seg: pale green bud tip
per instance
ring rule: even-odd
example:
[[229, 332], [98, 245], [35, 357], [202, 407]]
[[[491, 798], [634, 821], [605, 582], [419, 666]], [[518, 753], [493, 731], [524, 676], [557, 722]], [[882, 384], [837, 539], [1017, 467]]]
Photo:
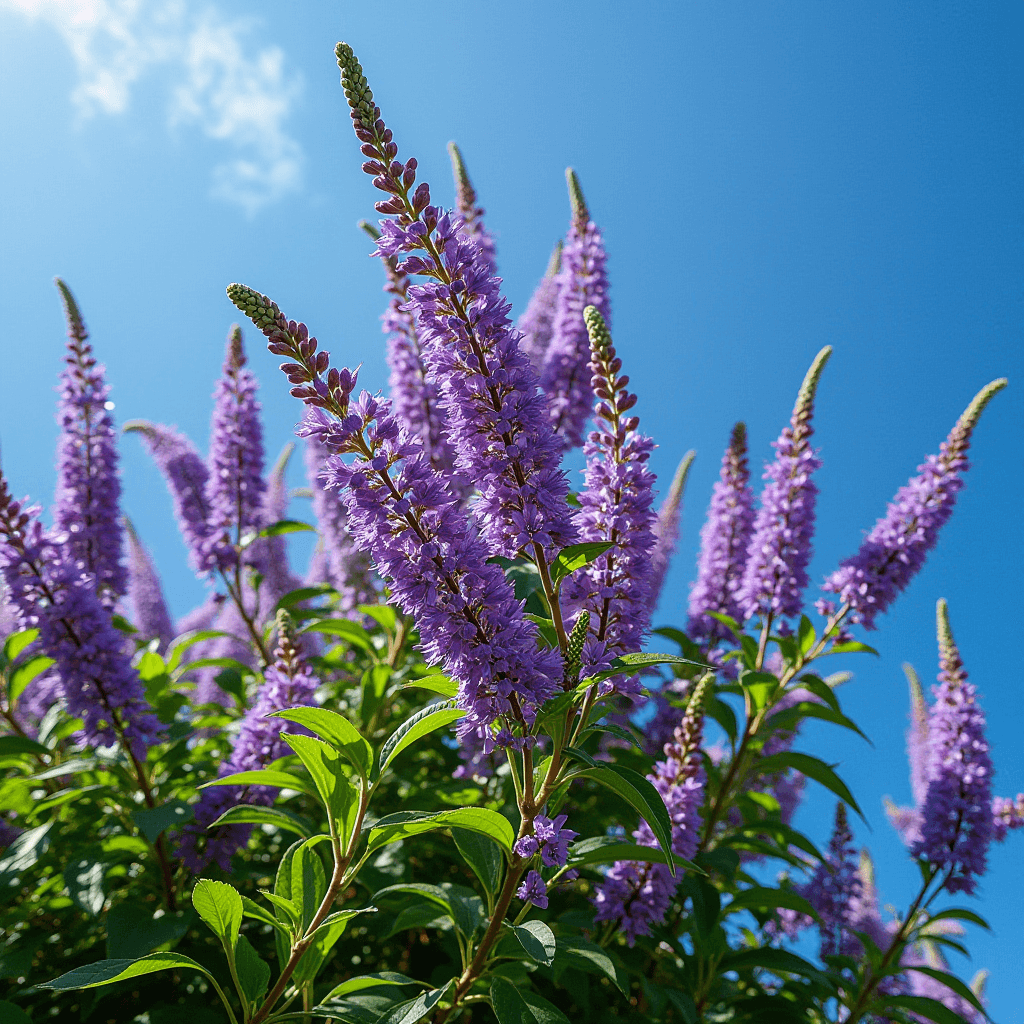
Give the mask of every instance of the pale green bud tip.
[[265, 332], [276, 326], [281, 314], [277, 304], [267, 297], [242, 284], [234, 283], [226, 287], [227, 294], [232, 303], [250, 319], [258, 329]]
[[149, 421], [141, 419], [133, 419], [125, 422], [122, 426], [122, 433], [135, 432], [139, 432], [151, 437], [156, 437], [156, 432], [153, 424]]
[[559, 240], [554, 247], [545, 276], [549, 278], [553, 277], [560, 271], [561, 267], [563, 244], [562, 240]]
[[684, 493], [689, 472], [696, 455], [695, 450], [690, 450], [683, 457], [678, 465], [671, 485], [666, 503], [673, 508], [678, 506]]
[[1000, 378], [993, 381], [980, 390], [971, 402], [958, 421], [952, 434], [964, 440], [969, 438], [988, 403], [996, 394], [1007, 386], [1008, 382], [1007, 378]]
[[604, 319], [598, 309], [593, 306], [587, 306], [584, 310], [584, 318], [592, 348], [599, 350], [607, 349], [611, 345], [612, 339]]
[[372, 224], [366, 220], [360, 220], [357, 226], [375, 241], [380, 238], [380, 231]]
[[903, 670], [907, 679], [910, 693], [911, 709], [911, 718], [915, 727], [927, 726], [927, 707], [923, 687], [916, 671], [910, 663], [904, 663]]
[[584, 609], [578, 616], [567, 639], [567, 657], [570, 662], [578, 662], [586, 639], [590, 620], [590, 613]]
[[366, 125], [372, 125], [374, 120], [373, 95], [369, 88], [361, 66], [352, 49], [347, 43], [339, 42], [336, 46], [335, 51], [337, 62], [341, 71], [341, 83], [348, 103]]
[[229, 348], [231, 363], [237, 370], [243, 367], [247, 361], [244, 349], [244, 342], [241, 327], [237, 324], [233, 324], [229, 332]]
[[277, 610], [276, 615], [276, 626], [279, 637], [288, 637], [290, 640], [294, 625], [293, 620], [286, 609], [282, 608]]
[[54, 282], [60, 292], [69, 329], [79, 339], [84, 340], [88, 335], [77, 303], [71, 291], [61, 278], [55, 277]]
[[981, 999], [984, 995], [989, 975], [989, 971], [982, 969], [975, 974], [970, 983], [970, 988], [977, 998]]
[[584, 228], [590, 219], [588, 208], [576, 172], [571, 168], [566, 168], [566, 174], [573, 219], [578, 225]]
[[449, 141], [447, 148], [451, 161], [453, 173], [457, 184], [463, 187], [469, 185], [469, 179], [467, 170], [460, 150], [458, 146], [454, 141]]
[[797, 409], [801, 411], [808, 409], [813, 405], [817, 387], [824, 369], [832, 353], [832, 346], [825, 346], [816, 356], [804, 379], [799, 392], [797, 402]]
[[687, 717], [694, 718], [700, 715], [702, 716], [706, 697], [715, 678], [713, 673], [709, 672], [703, 675], [697, 683], [692, 695], [687, 703], [686, 713]]
[[859, 873], [862, 881], [865, 885], [873, 887], [875, 883], [875, 869], [873, 861], [867, 848], [862, 848], [860, 852], [859, 861]]
[[949, 617], [948, 604], [944, 598], [940, 598], [937, 602], [936, 611], [937, 637], [940, 654], [940, 659], [943, 663], [943, 667], [959, 663], [960, 659], [951, 628]]
[[744, 422], [738, 421], [734, 426], [730, 441], [730, 447], [735, 451], [746, 451], [747, 441], [747, 429]]

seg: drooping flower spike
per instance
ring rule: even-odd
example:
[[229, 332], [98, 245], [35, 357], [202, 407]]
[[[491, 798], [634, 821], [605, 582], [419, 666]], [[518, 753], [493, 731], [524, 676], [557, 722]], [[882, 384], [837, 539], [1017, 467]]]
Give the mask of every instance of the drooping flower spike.
[[110, 607], [127, 591], [128, 575], [122, 560], [123, 538], [119, 505], [121, 491], [115, 430], [110, 412], [109, 387], [104, 380], [104, 367], [97, 363], [77, 303], [64, 281], [55, 279], [63, 301], [68, 328], [67, 352], [60, 376], [58, 418], [60, 429], [57, 456], [57, 486], [53, 516], [55, 535], [66, 549], [69, 559], [93, 576], [96, 590], [105, 606]]
[[363, 168], [391, 198], [376, 203], [377, 210], [390, 218], [382, 222], [377, 254], [386, 257], [413, 252], [399, 265], [407, 273], [427, 276], [429, 283], [409, 288], [410, 305], [414, 313], [428, 371], [438, 383], [447, 430], [456, 451], [456, 469], [480, 489], [473, 509], [490, 554], [514, 556], [524, 549], [539, 563], [576, 538], [566, 498], [569, 486], [559, 467], [560, 445], [544, 414], [544, 400], [537, 390], [537, 380], [508, 317], [509, 305], [499, 292], [500, 280], [490, 276], [482, 249], [460, 231], [461, 220], [430, 205], [430, 188], [424, 181], [413, 190], [417, 165], [414, 157], [403, 164], [396, 159], [398, 149], [380, 116], [359, 64], [348, 44], [339, 43], [336, 52], [356, 134], [368, 159]]
[[521, 332], [520, 347], [527, 355], [533, 367], [538, 373], [542, 372], [547, 351], [551, 341], [561, 279], [560, 274], [563, 244], [560, 240], [553, 250], [546, 273], [537, 286], [518, 322], [518, 328]]
[[526, 618], [499, 566], [488, 562], [488, 553], [447, 483], [433, 472], [418, 440], [410, 436], [395, 418], [387, 401], [364, 393], [352, 400], [357, 375], [346, 369], [329, 368], [329, 358], [302, 324], [287, 321], [272, 300], [242, 285], [230, 285], [228, 296], [268, 336], [270, 351], [293, 359], [281, 366], [293, 385], [291, 392], [310, 407], [298, 433], [316, 437], [335, 455], [354, 455], [351, 465], [337, 458], [330, 459], [326, 486], [343, 490], [352, 535], [359, 546], [371, 553], [377, 570], [389, 584], [395, 603], [417, 619], [424, 655], [460, 682], [460, 703], [467, 711], [459, 731], [487, 729], [501, 717], [522, 727], [531, 723], [538, 707], [560, 689], [561, 663], [557, 651], [538, 651], [536, 629]]
[[811, 474], [821, 465], [809, 443], [813, 430], [811, 424], [817, 385], [833, 349], [828, 345], [818, 353], [802, 383], [790, 422], [774, 445], [777, 456], [764, 472], [766, 483], [755, 519], [743, 577], [736, 597], [742, 621], [757, 615], [764, 619], [797, 616], [801, 613], [803, 592], [808, 582], [807, 569], [812, 551], [816, 490]]
[[653, 529], [655, 542], [651, 555], [651, 580], [648, 601], [650, 612], [653, 615], [659, 600], [672, 557], [678, 542], [682, 500], [690, 468], [696, 455], [696, 451], [690, 450], [684, 455], [677, 468], [668, 493], [659, 509]]
[[[638, 432], [639, 418], [629, 414], [637, 398], [626, 389], [630, 378], [619, 375], [622, 365], [612, 344], [611, 336], [599, 311], [590, 305], [584, 315], [591, 346], [591, 383], [596, 399], [594, 411], [598, 425], [586, 443], [585, 487], [579, 497], [581, 508], [578, 518], [581, 542], [609, 542], [613, 547], [568, 578], [563, 590], [567, 603], [572, 610], [586, 609], [590, 614], [590, 634], [581, 659], [587, 671], [606, 666], [615, 656], [640, 650], [649, 625], [655, 514], [652, 509], [654, 477], [647, 464], [654, 445], [650, 438]], [[639, 684], [635, 678], [617, 683], [620, 689], [637, 692]]]
[[477, 243], [481, 250], [483, 262], [490, 277], [497, 277], [496, 250], [494, 238], [486, 228], [483, 219], [486, 211], [477, 204], [477, 194], [470, 179], [460, 149], [453, 140], [448, 145], [456, 191], [456, 208], [462, 217], [462, 227], [466, 235]]
[[845, 560], [828, 578], [823, 587], [825, 591], [838, 594], [841, 601], [852, 609], [854, 620], [862, 623], [866, 629], [873, 629], [876, 617], [884, 612], [907, 586], [923, 565], [928, 553], [936, 545], [939, 532], [950, 516], [969, 464], [967, 454], [973, 432], [982, 413], [992, 397], [1006, 386], [1008, 380], [1001, 378], [990, 383], [977, 394], [940, 447], [939, 455], [930, 455], [918, 469], [919, 474], [902, 487], [889, 505], [885, 516], [878, 520], [855, 555]]
[[546, 351], [541, 384], [547, 398], [552, 425], [567, 449], [581, 446], [584, 441], [584, 431], [593, 403], [589, 380], [590, 344], [583, 314], [586, 307], [595, 306], [606, 323], [610, 323], [610, 304], [606, 265], [607, 259], [601, 232], [592, 221], [576, 173], [570, 168], [566, 171], [572, 211], [572, 223], [562, 252], [557, 298], [550, 342]]
[[719, 480], [714, 484], [706, 521], [701, 531], [701, 543], [697, 577], [690, 590], [688, 632], [697, 641], [723, 640], [730, 635], [727, 628], [707, 613], [715, 612], [741, 621], [744, 617], [739, 600], [739, 591], [743, 579], [754, 521], [754, 495], [749, 483], [746, 426], [740, 421], [734, 427], [722, 461]]
[[175, 635], [173, 626], [164, 597], [160, 579], [149, 553], [139, 538], [131, 522], [126, 517], [125, 528], [128, 539], [128, 567], [129, 571], [128, 600], [131, 612], [131, 621], [145, 640], [158, 639], [160, 651], [165, 649]]

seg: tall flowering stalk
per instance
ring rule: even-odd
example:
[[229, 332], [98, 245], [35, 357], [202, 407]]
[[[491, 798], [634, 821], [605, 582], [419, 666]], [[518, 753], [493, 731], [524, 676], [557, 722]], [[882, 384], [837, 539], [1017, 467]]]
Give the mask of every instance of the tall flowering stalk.
[[559, 241], [552, 252], [546, 273], [537, 286], [518, 322], [518, 328], [521, 333], [520, 347], [526, 354], [538, 374], [542, 371], [547, 352], [551, 342], [561, 282], [560, 273], [562, 259], [563, 243]]
[[739, 598], [754, 522], [754, 495], [749, 483], [746, 426], [740, 421], [734, 427], [722, 461], [719, 479], [714, 485], [706, 521], [702, 529], [697, 577], [690, 589], [688, 632], [694, 639], [705, 641], [724, 639], [729, 631], [707, 613], [714, 612], [739, 620], [744, 617]]
[[774, 445], [777, 456], [764, 472], [766, 483], [755, 519], [743, 577], [736, 598], [742, 621], [759, 615], [766, 636], [773, 618], [798, 616], [802, 608], [802, 594], [808, 583], [807, 568], [811, 556], [814, 527], [814, 507], [817, 490], [811, 475], [821, 464], [809, 443], [813, 431], [811, 425], [817, 386], [832, 349], [827, 346], [818, 353], [801, 386], [790, 422]]
[[537, 390], [537, 377], [518, 345], [519, 336], [508, 318], [509, 306], [499, 292], [500, 280], [491, 276], [482, 250], [460, 231], [461, 218], [447, 214], [430, 204], [430, 187], [422, 181], [412, 193], [417, 165], [414, 157], [403, 163], [397, 160], [398, 148], [381, 118], [359, 64], [348, 44], [339, 43], [336, 52], [355, 130], [367, 159], [363, 169], [374, 176], [375, 186], [391, 195], [375, 207], [389, 218], [383, 221], [377, 252], [385, 258], [411, 252], [400, 265], [407, 274], [423, 274], [429, 283], [408, 289], [429, 372], [438, 380], [441, 404], [456, 455], [456, 469], [479, 487], [474, 511], [490, 554], [514, 556], [523, 549], [534, 557], [543, 576], [547, 574], [547, 550], [560, 548], [575, 539], [566, 497], [569, 487], [559, 467], [560, 445], [544, 415], [544, 400]]
[[94, 577], [94, 585], [103, 603], [110, 608], [127, 591], [128, 575], [122, 560], [123, 538], [119, 506], [121, 490], [115, 429], [110, 415], [109, 386], [105, 383], [103, 366], [97, 363], [77, 303], [65, 283], [59, 278], [55, 279], [63, 301], [68, 328], [68, 339], [64, 370], [60, 373], [58, 419], [61, 428], [57, 456], [57, 486], [53, 517], [55, 529], [67, 551], [69, 559]]
[[[620, 375], [621, 365], [602, 315], [594, 306], [587, 306], [584, 315], [591, 348], [591, 385], [597, 400], [593, 411], [598, 424], [586, 443], [585, 489], [580, 494], [579, 532], [581, 542], [607, 542], [612, 548], [568, 578], [564, 590], [568, 605], [575, 609], [584, 609], [590, 613], [590, 631], [582, 659], [585, 668], [605, 667], [615, 656], [640, 650], [649, 625], [656, 514], [652, 511], [654, 477], [647, 466], [654, 442], [638, 431], [639, 418], [628, 414], [637, 398], [626, 389], [630, 378]], [[635, 678], [619, 683], [620, 688], [637, 693], [640, 685]]]
[[281, 366], [293, 384], [292, 393], [310, 406], [299, 435], [315, 438], [335, 455], [354, 455], [351, 465], [336, 457], [330, 460], [326, 486], [343, 490], [352, 534], [357, 544], [372, 554], [375, 567], [389, 584], [395, 604], [416, 618], [425, 655], [460, 682], [460, 703], [468, 712], [460, 724], [461, 732], [491, 726], [499, 717], [527, 728], [541, 703], [559, 690], [560, 665], [557, 651], [538, 652], [536, 629], [525, 618], [513, 590], [476, 535], [457, 497], [431, 468], [418, 439], [411, 437], [392, 414], [389, 403], [364, 393], [352, 401], [357, 376], [347, 369], [329, 369], [329, 358], [302, 324], [287, 321], [272, 300], [242, 285], [230, 285], [228, 296], [268, 336], [270, 351], [296, 360]]
[[678, 543], [682, 501], [689, 472], [696, 454], [692, 449], [684, 455], [677, 468], [668, 493], [659, 509], [653, 530], [655, 542], [651, 555], [652, 568], [648, 604], [652, 615], [658, 603], [672, 557]]
[[990, 383], [977, 394], [940, 447], [939, 455], [930, 455], [918, 469], [919, 474], [897, 492], [884, 517], [878, 520], [855, 555], [847, 559], [828, 577], [823, 589], [839, 595], [841, 601], [852, 610], [854, 620], [862, 623], [866, 629], [873, 629], [876, 617], [887, 609], [922, 567], [928, 552], [936, 545], [939, 531], [950, 517], [959, 491], [963, 486], [962, 476], [969, 467], [967, 454], [973, 432], [982, 413], [992, 397], [1007, 385], [1006, 378], [1000, 378]]
[[462, 218], [462, 226], [464, 233], [480, 247], [483, 263], [490, 277], [497, 277], [496, 249], [494, 238], [486, 228], [483, 219], [486, 211], [477, 204], [477, 194], [473, 186], [460, 150], [455, 142], [449, 142], [448, 147], [456, 190], [456, 208]]
[[125, 526], [128, 539], [128, 566], [129, 572], [128, 597], [132, 621], [144, 639], [158, 639], [160, 649], [166, 648], [175, 634], [163, 593], [160, 579], [149, 553], [143, 545], [130, 521], [126, 519]]
[[570, 168], [566, 171], [572, 211], [572, 222], [561, 256], [561, 265], [551, 337], [545, 356], [541, 384], [547, 398], [552, 425], [567, 449], [578, 447], [584, 443], [584, 429], [591, 411], [592, 401], [588, 370], [590, 345], [583, 313], [586, 307], [594, 306], [606, 322], [610, 322], [610, 305], [605, 252], [602, 234], [591, 218], [576, 173]]
[[[281, 737], [284, 720], [270, 717], [275, 711], [314, 704], [318, 680], [296, 646], [287, 614], [281, 611], [277, 618], [277, 643], [272, 664], [266, 669], [254, 703], [242, 719], [230, 758], [221, 765], [220, 778], [242, 772], [259, 770], [292, 751]], [[195, 821], [183, 830], [178, 853], [192, 872], [199, 873], [210, 863], [217, 863], [223, 870], [229, 870], [233, 854], [245, 846], [252, 831], [252, 825], [227, 825], [208, 835], [205, 830], [233, 805], [244, 803], [270, 807], [276, 796], [275, 790], [259, 786], [218, 786], [205, 789], [194, 809]]]

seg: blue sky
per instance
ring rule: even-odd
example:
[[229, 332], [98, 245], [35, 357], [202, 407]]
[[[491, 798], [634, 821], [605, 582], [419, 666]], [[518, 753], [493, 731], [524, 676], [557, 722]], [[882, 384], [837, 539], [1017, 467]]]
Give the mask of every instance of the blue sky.
[[[0, 0], [0, 123], [4, 124], [0, 297], [4, 314], [0, 440], [12, 489], [48, 502], [53, 490], [54, 388], [64, 338], [54, 273], [74, 289], [111, 382], [118, 420], [143, 417], [176, 424], [205, 445], [212, 388], [233, 314], [223, 286], [238, 279], [271, 294], [289, 316], [305, 320], [338, 362], [362, 363], [366, 387], [384, 387], [381, 274], [357, 225], [375, 199], [351, 133], [331, 49], [341, 37], [354, 45], [404, 156], [416, 155], [438, 198], [451, 197], [445, 143], [459, 141], [495, 234], [508, 295], [521, 311], [569, 217], [562, 172], [574, 165], [609, 246], [616, 343], [639, 395], [642, 423], [658, 442], [653, 468], [666, 482], [683, 451], [696, 448], [681, 541], [658, 621], [681, 624], [705, 505], [732, 422], [745, 418], [757, 467], [785, 422], [803, 372], [823, 343], [836, 348], [819, 393], [816, 440], [824, 458], [813, 579], [819, 580], [847, 555], [980, 387], [998, 375], [1011, 378], [977, 430], [966, 490], [927, 567], [870, 639], [882, 656], [855, 659], [843, 701], [876, 745], [810, 728], [804, 744], [841, 765], [872, 825], [856, 827], [875, 855], [884, 902], [905, 905], [916, 875], [882, 814], [881, 796], [909, 799], [903, 742], [907, 705], [901, 662], [935, 677], [934, 600], [946, 596], [966, 664], [985, 697], [1000, 794], [1024, 790], [1019, 654], [1024, 632], [1013, 608], [1020, 581], [1024, 378], [1021, 351], [1022, 8], [1014, 3], [717, 3], [441, 5], [436, 10], [395, 0], [385, 17], [368, 4], [88, 0]], [[963, 975], [990, 968], [991, 1011], [998, 1022], [1024, 1022], [1016, 975], [1023, 950], [1019, 834], [993, 852], [979, 904], [995, 931], [969, 936], [975, 963], [954, 965]], [[157, 556], [175, 612], [187, 611], [203, 593], [186, 568], [161, 479], [131, 437], [122, 444], [126, 509]], [[252, 330], [251, 361], [262, 380], [269, 455], [287, 442], [299, 410]], [[831, 803], [812, 788], [798, 823], [824, 840]]]

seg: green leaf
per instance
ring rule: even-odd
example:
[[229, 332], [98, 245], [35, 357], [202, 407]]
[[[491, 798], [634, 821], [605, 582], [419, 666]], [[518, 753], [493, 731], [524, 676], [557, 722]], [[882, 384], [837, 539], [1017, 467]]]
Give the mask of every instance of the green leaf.
[[327, 880], [323, 863], [314, 848], [321, 841], [317, 836], [298, 846], [291, 859], [291, 877], [290, 898], [298, 910], [301, 930], [305, 933], [314, 918], [327, 891]]
[[394, 634], [397, 626], [397, 618], [395, 610], [386, 604], [368, 605], [364, 604], [357, 607], [357, 611], [371, 618], [387, 632]]
[[537, 1024], [570, 1024], [569, 1020], [564, 1013], [531, 989], [526, 988], [519, 990], [520, 994], [531, 1010]]
[[359, 708], [360, 720], [365, 728], [369, 724], [380, 707], [393, 673], [392, 667], [385, 663], [374, 665], [364, 671], [361, 680], [361, 698]]
[[864, 817], [852, 794], [846, 785], [830, 766], [818, 758], [799, 752], [788, 751], [758, 759], [755, 763], [756, 774], [767, 775], [783, 771], [788, 768], [792, 768], [817, 781], [843, 800], [860, 816]]
[[132, 811], [132, 817], [136, 825], [142, 833], [151, 843], [155, 843], [161, 834], [169, 827], [193, 820], [194, 816], [193, 808], [182, 800], [174, 799], [152, 809], [140, 808]]
[[[601, 836], [574, 843], [570, 849], [569, 862], [573, 867], [577, 867], [622, 861], [668, 864], [668, 860], [665, 854], [660, 848], [636, 845], [614, 836]], [[674, 862], [686, 870], [699, 874], [707, 874], [693, 862], [673, 855]]]
[[40, 630], [33, 628], [13, 633], [5, 640], [3, 652], [7, 662], [12, 662], [20, 656], [28, 646], [38, 638]]
[[226, 883], [202, 878], [195, 886], [192, 895], [193, 907], [202, 919], [229, 950], [233, 950], [237, 942], [243, 914], [241, 895], [230, 885]]
[[250, 1004], [254, 1004], [267, 992], [271, 975], [271, 966], [261, 959], [252, 945], [245, 936], [239, 936], [235, 950], [235, 962], [239, 985], [242, 993]]
[[802, 615], [799, 624], [797, 638], [801, 655], [805, 657], [813, 647], [816, 640], [816, 631], [811, 621], [806, 615]]
[[347, 818], [346, 810], [354, 805], [357, 799], [355, 788], [342, 769], [340, 756], [333, 746], [312, 737], [282, 732], [281, 737], [294, 750], [309, 772], [332, 819]]
[[811, 674], [806, 674], [799, 677], [798, 682], [826, 705], [837, 712], [841, 711], [840, 703], [832, 687], [818, 676]]
[[384, 1015], [380, 1017], [376, 1024], [416, 1024], [431, 1013], [453, 984], [454, 978], [441, 988], [431, 990], [414, 999], [402, 1003]]
[[134, 903], [123, 902], [113, 906], [107, 914], [104, 921], [107, 933], [106, 954], [108, 958], [133, 960], [151, 953], [159, 947], [175, 943], [181, 939], [196, 919], [191, 910], [174, 914], [164, 913], [154, 918], [152, 907]]
[[274, 537], [296, 532], [317, 532], [315, 527], [307, 523], [301, 521], [284, 519], [276, 522], [260, 530], [258, 536], [263, 537]]
[[26, 753], [44, 756], [50, 754], [50, 749], [26, 736], [12, 735], [0, 736], [0, 757], [20, 755]]
[[440, 673], [432, 673], [402, 685], [400, 689], [419, 688], [431, 691], [447, 698], [453, 698], [457, 696], [459, 686], [458, 682]]
[[376, 912], [376, 908], [371, 907], [358, 910], [342, 911], [331, 915], [321, 924], [314, 934], [313, 942], [301, 959], [292, 979], [296, 985], [301, 986], [314, 980], [331, 950], [342, 936], [350, 919], [358, 914]]
[[32, 1024], [32, 1019], [26, 1012], [15, 1004], [2, 999], [0, 1002], [0, 1024]]
[[975, 924], [987, 930], [991, 930], [990, 926], [984, 918], [974, 912], [964, 908], [950, 908], [930, 915], [928, 921], [934, 921], [949, 919], [964, 920]]
[[405, 811], [390, 815], [375, 822], [371, 829], [367, 849], [372, 851], [390, 843], [418, 834], [442, 828], [456, 827], [469, 830], [494, 840], [509, 858], [512, 854], [512, 846], [515, 841], [515, 833], [509, 821], [498, 813], [489, 809], [476, 807], [467, 807], [438, 812]]
[[605, 763], [573, 774], [572, 779], [590, 778], [614, 792], [632, 806], [649, 825], [665, 852], [669, 866], [673, 870], [674, 858], [671, 848], [672, 825], [667, 809], [661, 796], [652, 784], [641, 774], [631, 769], [615, 764]]
[[137, 960], [115, 959], [101, 961], [75, 969], [48, 983], [39, 983], [37, 987], [57, 991], [64, 991], [93, 988], [157, 972], [166, 969], [189, 968], [211, 977], [208, 971], [198, 963], [186, 956], [169, 952], [151, 953]]
[[961, 980], [948, 972], [920, 965], [913, 965], [905, 969], [929, 976], [947, 987], [983, 1014], [985, 1013], [984, 1007], [974, 992]]
[[335, 987], [322, 999], [325, 1004], [354, 992], [370, 988], [384, 986], [426, 985], [426, 983], [418, 981], [398, 972], [381, 972], [348, 979]]
[[243, 916], [258, 920], [273, 927], [277, 930], [287, 932], [287, 930], [277, 918], [267, 910], [248, 897], [242, 896], [243, 912]]
[[586, 973], [604, 975], [624, 994], [628, 997], [629, 983], [625, 970], [606, 950], [582, 938], [567, 936], [559, 936], [556, 940], [556, 967], [571, 967]]
[[591, 682], [600, 681], [624, 673], [634, 674], [642, 669], [664, 664], [706, 668], [705, 664], [686, 658], [674, 655], [659, 653], [646, 653], [640, 652], [621, 656], [613, 661], [611, 667], [590, 677]]
[[[502, 872], [502, 853], [497, 843], [487, 834], [459, 827], [451, 827], [451, 833], [458, 851], [480, 881], [486, 891], [492, 896], [496, 896], [500, 887]], [[513, 832], [510, 825], [509, 833]]]
[[561, 580], [573, 572], [595, 560], [610, 549], [615, 546], [614, 542], [591, 542], [567, 546], [561, 550], [550, 567], [550, 577], [553, 584], [557, 587]]
[[243, 804], [232, 806], [206, 828], [212, 829], [221, 826], [241, 824], [264, 824], [297, 834], [305, 838], [310, 838], [314, 832], [305, 820], [280, 808]]
[[369, 744], [352, 724], [344, 717], [325, 708], [315, 707], [297, 707], [275, 712], [269, 717], [278, 717], [303, 726], [333, 746], [353, 765], [364, 779], [369, 775], [373, 762], [373, 751]]
[[835, 985], [822, 970], [798, 955], [786, 950], [766, 946], [741, 950], [727, 954], [718, 967], [721, 972], [747, 970], [755, 968], [762, 968], [776, 972], [794, 973], [815, 980], [833, 989]]
[[735, 744], [738, 734], [736, 715], [732, 707], [717, 697], [713, 697], [706, 703], [706, 714], [721, 726], [731, 740]]
[[207, 640], [227, 636], [225, 632], [217, 630], [198, 630], [183, 634], [173, 642], [167, 653], [166, 659], [166, 671], [171, 672], [177, 669], [186, 651], [197, 643]]
[[780, 907], [800, 912], [816, 920], [819, 916], [812, 906], [805, 898], [790, 890], [755, 886], [736, 893], [730, 903], [721, 910], [721, 917], [723, 918], [735, 912], [753, 909], [768, 910]]
[[110, 766], [103, 764], [96, 758], [75, 758], [37, 773], [30, 777], [31, 781], [44, 781], [49, 779], [73, 775]]
[[556, 942], [554, 934], [548, 925], [538, 920], [531, 920], [519, 925], [513, 925], [512, 929], [527, 955], [532, 959], [549, 967], [553, 964], [556, 951]]
[[260, 890], [262, 895], [278, 910], [282, 912], [279, 916], [279, 931], [289, 931], [282, 922], [287, 922], [294, 929], [298, 929], [299, 915], [296, 904], [291, 900], [277, 893], [273, 893], [266, 890]]
[[513, 984], [504, 978], [497, 976], [492, 979], [490, 991], [492, 1008], [499, 1024], [536, 1024], [536, 1019], [532, 1011]]
[[311, 796], [317, 796], [317, 790], [306, 779], [281, 771], [264, 769], [241, 772], [226, 776], [204, 784], [198, 787], [199, 790], [215, 786], [265, 786], [279, 788], [286, 788], [305, 793]]
[[69, 862], [62, 873], [71, 899], [88, 914], [94, 917], [100, 913], [105, 903], [105, 895], [103, 884], [107, 865], [87, 857], [78, 857]]
[[813, 718], [835, 724], [855, 732], [871, 745], [871, 740], [855, 723], [840, 712], [813, 702], [804, 701], [769, 717], [767, 724], [772, 728], [777, 728], [793, 731], [803, 719]]
[[6, 850], [0, 861], [0, 885], [9, 885], [13, 878], [36, 864], [49, 845], [49, 833], [54, 823], [54, 819], [42, 825], [22, 832]]
[[824, 653], [828, 654], [861, 653], [869, 653], [879, 657], [878, 651], [870, 646], [858, 641], [852, 641], [846, 643], [835, 645]]
[[337, 593], [336, 589], [325, 583], [308, 586], [300, 587], [290, 591], [280, 598], [275, 605], [275, 611], [290, 608], [303, 601]]
[[8, 685], [8, 703], [13, 707], [29, 683], [54, 664], [54, 659], [44, 655], [39, 655], [32, 658], [23, 664], [15, 668], [11, 674]]
[[311, 632], [338, 637], [346, 641], [351, 645], [358, 647], [372, 654], [377, 653], [369, 633], [366, 629], [356, 623], [347, 620], [329, 619], [315, 621], [305, 626], [298, 632], [302, 633]]
[[878, 1009], [889, 1008], [895, 1008], [906, 1009], [936, 1024], [965, 1024], [964, 1018], [938, 1001], [929, 997], [909, 995], [886, 996], [875, 1005]]
[[380, 766], [374, 775], [374, 779], [379, 778], [385, 772], [396, 757], [415, 742], [427, 735], [454, 722], [465, 714], [464, 710], [457, 707], [454, 701], [446, 701], [430, 705], [414, 715], [399, 726], [383, 745], [379, 757]]

